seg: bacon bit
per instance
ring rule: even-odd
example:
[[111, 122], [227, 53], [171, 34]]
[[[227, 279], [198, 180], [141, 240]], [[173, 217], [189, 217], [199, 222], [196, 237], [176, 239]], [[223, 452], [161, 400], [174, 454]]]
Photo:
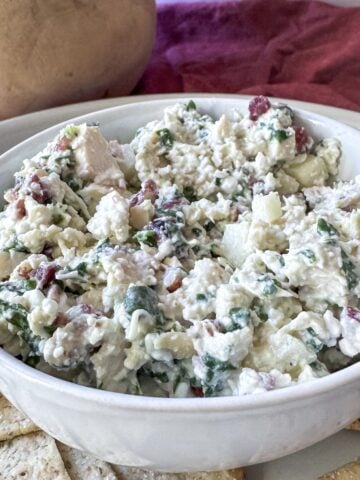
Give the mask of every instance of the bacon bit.
[[63, 327], [67, 325], [70, 321], [66, 314], [60, 312], [57, 316], [53, 324], [54, 326], [59, 327]]
[[161, 208], [166, 209], [171, 209], [176, 206], [184, 205], [188, 205], [191, 203], [184, 197], [179, 197], [181, 198], [176, 198], [168, 200], [161, 204]]
[[17, 271], [17, 273], [21, 276], [26, 279], [28, 279], [32, 276], [34, 276], [30, 274], [34, 271], [33, 270], [31, 267], [27, 266], [23, 265], [25, 266], [20, 266]]
[[208, 323], [207, 324], [206, 322], [205, 327], [209, 335], [212, 337], [214, 336], [214, 330], [213, 326]]
[[347, 212], [351, 212], [356, 208], [355, 206], [350, 204], [350, 205], [345, 206], [341, 207], [341, 210]]
[[355, 320], [360, 323], [360, 310], [357, 309], [352, 307], [348, 307], [347, 306], [346, 311], [347, 316]]
[[265, 113], [271, 108], [271, 104], [268, 98], [264, 96], [256, 96], [250, 101], [249, 106], [249, 111], [250, 115], [249, 116], [252, 121], [256, 121], [261, 115]]
[[38, 268], [34, 271], [32, 276], [33, 276], [37, 279], [38, 283], [38, 288], [44, 288], [50, 284], [55, 278], [55, 276], [57, 269], [55, 265], [53, 264], [40, 264]]
[[69, 149], [72, 140], [65, 136], [64, 136], [57, 142], [55, 146], [55, 150], [60, 151], [64, 151], [68, 149]]
[[172, 284], [167, 287], [166, 287], [168, 292], [171, 293], [175, 291], [181, 287], [182, 283], [182, 278], [179, 278], [172, 283]]
[[306, 131], [304, 127], [294, 127], [295, 132], [295, 136], [296, 148], [298, 153], [305, 153], [309, 148], [311, 144], [311, 140]]
[[133, 206], [141, 204], [144, 200], [148, 199], [150, 200], [152, 204], [154, 204], [156, 199], [157, 199], [158, 194], [157, 187], [156, 183], [152, 180], [147, 180], [143, 182], [141, 186], [141, 190], [130, 198], [130, 206], [133, 207]]
[[50, 192], [44, 186], [41, 182], [40, 178], [36, 174], [32, 174], [27, 180], [27, 190], [26, 188], [27, 193], [31, 195], [33, 199], [37, 201], [38, 203], [43, 204], [50, 199]]
[[164, 286], [166, 287], [167, 291], [171, 293], [175, 291], [179, 288], [181, 287], [182, 283], [183, 276], [182, 271], [178, 268], [168, 268], [165, 273], [164, 278]]
[[16, 201], [15, 206], [15, 213], [16, 219], [20, 220], [26, 216], [26, 212], [25, 203], [24, 199], [20, 199]]
[[194, 396], [197, 397], [204, 397], [204, 393], [203, 392], [202, 387], [191, 387], [191, 390]]
[[94, 311], [92, 306], [88, 304], [80, 304], [79, 307], [81, 312], [83, 313], [90, 314]]

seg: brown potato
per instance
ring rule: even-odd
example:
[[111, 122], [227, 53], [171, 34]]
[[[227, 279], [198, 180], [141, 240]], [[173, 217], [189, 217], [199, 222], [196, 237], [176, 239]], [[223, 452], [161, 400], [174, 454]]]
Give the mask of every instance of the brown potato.
[[88, 100], [108, 95], [114, 96], [128, 94], [139, 79], [150, 56], [154, 38], [156, 19], [155, 0], [22, 0], [18, 1], [2, 0], [0, 14], [0, 119], [58, 105]]

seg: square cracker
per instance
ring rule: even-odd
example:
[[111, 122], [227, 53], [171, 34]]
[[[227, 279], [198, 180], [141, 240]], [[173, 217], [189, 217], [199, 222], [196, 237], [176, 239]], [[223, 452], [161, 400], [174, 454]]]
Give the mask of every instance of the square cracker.
[[360, 431], [360, 419], [358, 419], [347, 427], [348, 429], [353, 430]]
[[0, 394], [0, 441], [9, 440], [13, 438], [21, 435], [25, 435], [32, 432], [38, 431], [39, 429], [34, 423], [18, 410], [10, 404], [6, 398]]
[[68, 473], [72, 480], [117, 480], [118, 477], [115, 475], [114, 471], [109, 464], [93, 457], [84, 452], [70, 447], [59, 442], [56, 443]]
[[359, 459], [351, 463], [345, 465], [338, 469], [328, 473], [320, 477], [319, 480], [360, 480], [360, 459]]
[[43, 432], [36, 432], [24, 436], [20, 436], [0, 444], [0, 466], [1, 464], [0, 479], [3, 480], [71, 480], [65, 469], [65, 467], [57, 448], [54, 439]]
[[245, 480], [245, 474], [244, 470], [240, 468], [215, 472], [178, 473], [180, 474], [168, 473], [160, 473], [136, 468], [126, 467], [118, 465], [112, 465], [121, 480]]

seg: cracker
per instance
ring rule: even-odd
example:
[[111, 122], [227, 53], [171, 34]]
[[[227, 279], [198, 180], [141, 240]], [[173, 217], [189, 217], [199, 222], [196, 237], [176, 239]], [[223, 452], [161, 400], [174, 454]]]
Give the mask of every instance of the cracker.
[[245, 474], [244, 470], [240, 468], [215, 472], [178, 473], [180, 474], [170, 473], [160, 473], [136, 468], [126, 467], [118, 465], [113, 465], [115, 472], [119, 475], [121, 480], [245, 480]]
[[70, 447], [59, 442], [57, 442], [57, 446], [63, 460], [68, 473], [72, 480], [117, 480], [117, 477], [109, 464], [93, 457], [84, 452]]
[[0, 466], [1, 464], [0, 479], [3, 480], [71, 480], [65, 469], [65, 467], [57, 448], [54, 439], [43, 432], [36, 432], [24, 436], [20, 436], [0, 444]]
[[18, 410], [9, 403], [7, 399], [0, 394], [0, 441], [9, 440], [13, 438], [21, 435], [25, 435], [32, 432], [38, 431], [39, 429], [34, 423]]
[[360, 459], [357, 459], [356, 461], [345, 465], [340, 468], [326, 474], [320, 477], [319, 476], [319, 480], [360, 480]]
[[348, 426], [347, 429], [353, 430], [360, 431], [360, 419], [357, 420]]

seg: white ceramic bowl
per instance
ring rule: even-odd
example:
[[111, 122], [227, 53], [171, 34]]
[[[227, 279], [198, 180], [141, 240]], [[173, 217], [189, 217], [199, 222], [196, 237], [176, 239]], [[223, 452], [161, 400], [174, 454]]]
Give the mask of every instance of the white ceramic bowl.
[[[82, 449], [110, 462], [172, 472], [222, 469], [262, 462], [277, 458], [308, 446], [336, 432], [360, 415], [360, 363], [315, 381], [262, 394], [239, 397], [172, 399], [141, 397], [102, 391], [76, 385], [48, 376], [29, 367], [0, 349], [0, 390], [38, 425], [54, 437], [74, 447]], [[113, 108], [76, 118], [75, 122], [99, 121], [103, 132], [109, 138], [117, 138], [124, 142], [129, 141], [138, 127], [155, 118], [159, 118], [164, 107], [174, 103], [172, 99], [134, 104]], [[347, 180], [360, 172], [360, 131], [318, 115], [295, 111], [304, 124], [316, 137], [337, 136], [343, 143], [343, 155], [340, 177]], [[17, 171], [23, 159], [37, 152], [56, 135], [62, 124], [36, 135], [5, 153], [0, 160], [0, 192], [12, 185], [12, 174]], [[218, 116], [234, 107], [247, 108], [247, 102], [243, 100], [200, 98], [193, 97], [198, 106], [208, 113]]]

